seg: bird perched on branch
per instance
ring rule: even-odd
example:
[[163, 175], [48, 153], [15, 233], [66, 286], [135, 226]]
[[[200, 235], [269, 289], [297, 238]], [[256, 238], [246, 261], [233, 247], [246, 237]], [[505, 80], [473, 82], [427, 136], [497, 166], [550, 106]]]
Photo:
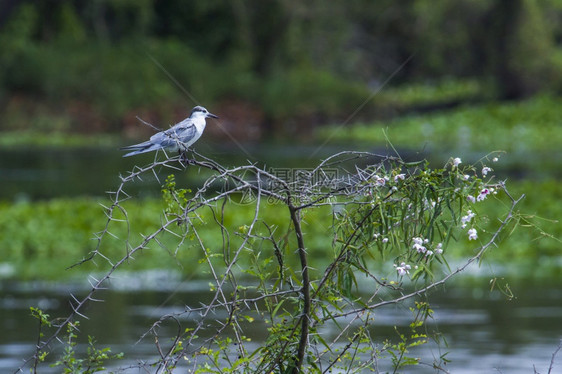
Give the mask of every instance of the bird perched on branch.
[[211, 113], [205, 108], [201, 106], [197, 106], [192, 109], [190, 116], [167, 130], [159, 132], [152, 136], [149, 141], [121, 148], [121, 150], [131, 151], [122, 157], [126, 157], [148, 152], [160, 150], [164, 150], [173, 152], [178, 151], [185, 151], [201, 137], [206, 125], [206, 118], [217, 118], [219, 117]]

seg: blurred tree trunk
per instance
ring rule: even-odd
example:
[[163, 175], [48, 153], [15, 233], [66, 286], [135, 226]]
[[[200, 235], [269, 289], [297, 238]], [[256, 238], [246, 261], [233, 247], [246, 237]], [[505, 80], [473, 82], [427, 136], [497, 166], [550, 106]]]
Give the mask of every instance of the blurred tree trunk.
[[498, 0], [492, 10], [492, 43], [491, 60], [493, 73], [496, 79], [500, 98], [505, 99], [516, 99], [526, 97], [546, 88], [550, 84], [551, 72], [551, 55], [554, 47], [552, 35], [546, 25], [541, 9], [535, 0]]

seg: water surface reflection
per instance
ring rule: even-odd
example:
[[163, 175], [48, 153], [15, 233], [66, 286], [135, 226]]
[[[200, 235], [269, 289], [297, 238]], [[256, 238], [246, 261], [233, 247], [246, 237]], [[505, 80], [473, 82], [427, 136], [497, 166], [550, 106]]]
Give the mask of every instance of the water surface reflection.
[[[495, 372], [510, 373], [532, 373], [534, 366], [539, 373], [547, 373], [551, 357], [562, 336], [562, 291], [556, 281], [537, 284], [518, 282], [512, 286], [517, 298], [509, 301], [497, 291], [488, 292], [486, 279], [466, 287], [462, 279], [429, 296], [436, 318], [427, 324], [428, 331], [441, 333], [449, 346], [433, 342], [420, 347], [411, 353], [428, 363], [448, 352], [446, 357], [452, 361], [445, 367], [453, 373]], [[126, 359], [112, 364], [122, 367], [139, 362], [156, 360], [157, 354], [152, 337], [136, 343], [155, 320], [163, 314], [183, 311], [186, 304], [197, 306], [210, 300], [208, 281], [183, 281], [174, 275], [149, 272], [145, 274], [129, 275], [114, 283], [114, 287], [100, 295], [106, 302], [91, 305], [84, 312], [91, 319], [81, 322], [83, 335], [95, 335], [99, 347], [111, 346], [113, 352], [124, 352]], [[24, 357], [31, 354], [37, 338], [37, 324], [29, 315], [29, 306], [39, 306], [53, 317], [69, 313], [68, 294], [86, 292], [77, 284], [3, 283], [0, 297], [0, 318], [3, 333], [0, 338], [0, 372], [14, 371]], [[370, 328], [372, 337], [382, 340], [395, 337], [394, 326], [407, 328], [411, 314], [407, 306], [388, 306], [376, 311], [374, 321]], [[248, 334], [256, 347], [265, 340], [266, 325], [256, 320]], [[173, 336], [178, 328], [176, 323], [162, 323], [159, 332], [161, 336]], [[402, 371], [406, 373], [434, 373], [435, 369], [424, 365]], [[192, 317], [181, 319], [182, 328], [193, 326], [197, 321]], [[327, 328], [323, 333], [330, 335], [338, 333]], [[558, 370], [562, 364], [562, 357], [557, 357]], [[149, 284], [165, 285], [162, 290]], [[226, 314], [215, 316], [220, 320], [226, 318]], [[383, 364], [381, 370], [390, 368]], [[135, 277], [144, 281], [134, 281]]]

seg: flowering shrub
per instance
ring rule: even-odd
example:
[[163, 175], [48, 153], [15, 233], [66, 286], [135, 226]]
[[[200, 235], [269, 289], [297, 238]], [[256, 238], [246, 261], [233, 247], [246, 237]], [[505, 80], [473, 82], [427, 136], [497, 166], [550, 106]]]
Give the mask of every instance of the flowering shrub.
[[[431, 169], [425, 161], [409, 163], [397, 158], [361, 152], [343, 152], [330, 157], [311, 170], [286, 170], [282, 175], [250, 165], [228, 169], [200, 155], [183, 166], [184, 158], [167, 159], [135, 170], [123, 178], [106, 212], [108, 219], [105, 229], [98, 234], [98, 247], [80, 263], [94, 260], [108, 266], [106, 274], [93, 282], [91, 292], [82, 299], [72, 298], [73, 313], [55, 323], [56, 333], [38, 344], [36, 354], [26, 362], [39, 364], [44, 353], [69, 323], [82, 315], [84, 305], [95, 300], [94, 296], [118, 268], [142, 255], [153, 242], [175, 256], [184, 251], [200, 253], [199, 264], [205, 267], [210, 278], [210, 288], [205, 303], [186, 301], [185, 309], [161, 315], [141, 338], [153, 335], [159, 358], [152, 365], [166, 372], [178, 367], [200, 372], [220, 372], [283, 373], [379, 370], [379, 365], [387, 359], [396, 371], [404, 366], [420, 364], [419, 359], [409, 356], [409, 349], [427, 342], [427, 334], [418, 332], [433, 313], [426, 301], [415, 303], [409, 333], [398, 332], [398, 342], [391, 337], [372, 338], [370, 332], [375, 310], [390, 304], [405, 303], [444, 283], [483, 256], [512, 218], [513, 209], [520, 199], [512, 199], [502, 182], [494, 182], [488, 171], [477, 173], [475, 166], [463, 166], [460, 158], [451, 158], [443, 168]], [[124, 250], [119, 256], [104, 249], [114, 225], [132, 224], [121, 202], [131, 197], [126, 191], [130, 183], [164, 166], [177, 168], [177, 161], [181, 167], [197, 167], [211, 171], [211, 176], [198, 188], [180, 188], [173, 177], [168, 177], [163, 186], [164, 207], [161, 228], [144, 236], [138, 245], [129, 235], [124, 240]], [[494, 232], [479, 231], [479, 207], [489, 195], [499, 193], [508, 195], [512, 203]], [[331, 237], [331, 248], [324, 248], [322, 258], [309, 257], [310, 227], [315, 224], [313, 211], [331, 215], [333, 225], [324, 232]], [[476, 244], [475, 254], [454, 270], [449, 268], [446, 260], [449, 243], [458, 240]], [[242, 225], [232, 226], [225, 221], [225, 212], [241, 203], [253, 206], [254, 215]], [[264, 213], [273, 204], [285, 207], [285, 227], [272, 223]], [[178, 324], [177, 335], [165, 337], [158, 335], [158, 325], [169, 320]], [[248, 336], [257, 328], [268, 333], [264, 345], [256, 346]], [[215, 225], [215, 239], [207, 242], [198, 230], [204, 225]], [[202, 222], [201, 210], [211, 210], [214, 221]], [[439, 357], [429, 364], [439, 369], [446, 359]], [[146, 362], [122, 369], [146, 369]], [[172, 346], [162, 350], [159, 341], [172, 341]], [[184, 327], [183, 320], [195, 321]]]

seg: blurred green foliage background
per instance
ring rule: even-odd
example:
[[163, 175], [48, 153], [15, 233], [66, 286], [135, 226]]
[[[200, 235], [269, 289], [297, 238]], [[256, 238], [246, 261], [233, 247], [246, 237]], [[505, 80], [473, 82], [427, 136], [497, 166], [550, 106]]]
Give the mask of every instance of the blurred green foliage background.
[[[373, 92], [383, 88], [354, 118], [364, 121], [389, 118], [410, 111], [441, 109], [465, 103], [524, 98], [540, 93], [559, 93], [562, 80], [562, 24], [562, 2], [555, 0], [487, 0], [329, 1], [247, 0], [167, 1], [145, 0], [97, 1], [47, 0], [40, 1], [10, 0], [0, 5], [0, 83], [1, 131], [27, 130], [90, 133], [108, 132], [132, 134], [139, 125], [132, 119], [140, 114], [159, 123], [171, 123], [194, 105], [169, 77], [186, 89], [197, 101], [223, 114], [243, 140], [249, 117], [258, 124], [257, 138], [280, 136], [296, 127], [284, 125], [288, 119], [297, 122], [299, 129], [343, 121]], [[235, 113], [227, 114], [232, 107], [239, 108]]]

